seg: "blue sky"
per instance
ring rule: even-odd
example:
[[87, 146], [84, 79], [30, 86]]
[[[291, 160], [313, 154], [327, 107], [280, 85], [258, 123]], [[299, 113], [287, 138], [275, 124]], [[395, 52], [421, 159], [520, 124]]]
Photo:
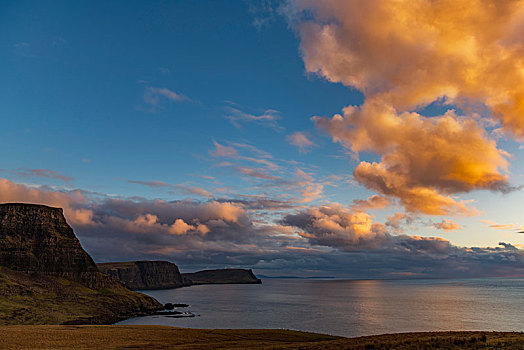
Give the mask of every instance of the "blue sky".
[[[443, 215], [414, 210], [402, 204], [404, 194], [380, 192], [373, 184], [352, 177], [359, 162], [381, 162], [381, 152], [367, 144], [357, 156], [350, 156], [351, 146], [343, 141], [333, 142], [337, 132], [321, 128], [311, 117], [332, 117], [348, 106], [363, 106], [377, 87], [352, 83], [322, 58], [313, 57], [312, 45], [323, 46], [302, 29], [300, 21], [322, 23], [320, 4], [308, 7], [307, 2], [237, 1], [154, 1], [70, 2], [1, 1], [0, 8], [0, 97], [2, 124], [0, 131], [1, 177], [7, 180], [3, 201], [15, 200], [67, 206], [66, 214], [89, 252], [99, 260], [146, 258], [166, 258], [193, 266], [201, 266], [195, 251], [211, 250], [227, 256], [232, 254], [214, 239], [198, 238], [199, 246], [184, 236], [185, 252], [166, 249], [179, 243], [161, 238], [154, 248], [148, 247], [140, 229], [131, 228], [133, 248], [111, 256], [103, 247], [127, 242], [125, 225], [121, 223], [122, 236], [112, 237], [107, 217], [111, 215], [137, 225], [174, 225], [178, 219], [190, 229], [171, 229], [182, 234], [211, 235], [197, 228], [210, 218], [179, 216], [177, 203], [169, 215], [143, 207], [157, 201], [193, 204], [230, 203], [238, 206], [249, 221], [247, 232], [256, 231], [259, 239], [273, 242], [256, 254], [248, 247], [238, 245], [234, 254], [256, 256], [247, 260], [237, 259], [240, 266], [286, 266], [286, 248], [299, 241], [297, 249], [312, 250], [321, 255], [334, 251], [349, 260], [343, 252], [355, 250], [323, 238], [308, 225], [290, 223], [293, 215], [312, 214], [316, 207], [340, 205], [345, 215], [354, 216], [355, 200], [364, 200], [373, 195], [394, 199], [389, 205], [365, 208], [373, 223], [380, 223], [387, 233], [370, 230], [375, 235], [441, 237], [455, 247], [494, 247], [504, 241], [521, 248], [524, 242], [520, 205], [524, 197], [518, 187], [522, 182], [522, 153], [517, 138], [492, 134], [500, 125], [482, 124], [491, 140], [510, 154], [508, 171], [499, 170], [513, 189], [503, 193], [493, 186], [463, 184], [451, 189], [435, 184], [426, 185], [478, 209], [474, 215], [446, 211]], [[462, 115], [465, 106], [448, 98], [447, 106], [440, 98], [405, 110], [425, 116], [439, 116], [452, 108]], [[142, 209], [123, 213], [108, 204], [116, 201], [131, 203]], [[344, 227], [351, 240], [360, 238], [359, 227]], [[396, 212], [405, 216], [397, 227], [387, 224]], [[234, 258], [201, 263], [234, 266]], [[450, 220], [456, 227], [442, 230], [436, 224]], [[279, 201], [277, 205], [245, 203], [253, 200]], [[312, 11], [299, 19], [292, 17], [293, 11]], [[311, 270], [312, 274], [330, 269], [327, 264]], [[280, 241], [280, 235], [289, 235], [286, 242]], [[227, 245], [229, 235], [219, 239]], [[44, 194], [30, 194], [31, 189]], [[501, 230], [492, 225], [506, 225]], [[243, 239], [232, 239], [234, 245]]]

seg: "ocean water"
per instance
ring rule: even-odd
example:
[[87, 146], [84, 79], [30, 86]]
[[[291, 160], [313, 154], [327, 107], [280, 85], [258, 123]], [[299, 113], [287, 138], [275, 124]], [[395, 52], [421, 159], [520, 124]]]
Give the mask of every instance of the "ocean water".
[[170, 318], [163, 316], [152, 316], [129, 319], [118, 324], [129, 324], [166, 325], [193, 328], [278, 328], [317, 332], [350, 337], [397, 332], [458, 330], [483, 330], [524, 331], [524, 279], [415, 280], [318, 280], [296, 279], [263, 279], [262, 285], [205, 285], [166, 290], [142, 291], [164, 303], [185, 303], [191, 305], [179, 311], [190, 311], [199, 316], [191, 318]]

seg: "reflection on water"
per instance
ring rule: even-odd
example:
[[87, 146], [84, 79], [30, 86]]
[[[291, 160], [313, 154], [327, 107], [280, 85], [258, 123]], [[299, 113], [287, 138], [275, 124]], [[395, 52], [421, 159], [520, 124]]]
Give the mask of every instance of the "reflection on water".
[[362, 281], [336, 280], [294, 280], [264, 279], [262, 285], [206, 285], [168, 290], [144, 291], [164, 303], [169, 302], [186, 303], [192, 305], [187, 309], [200, 317], [178, 319], [163, 317], [144, 317], [127, 320], [119, 324], [156, 324], [195, 328], [282, 328], [325, 333], [347, 336], [356, 336], [396, 332], [444, 330], [504, 330], [524, 331], [524, 279], [431, 280], [397, 281], [370, 280]]

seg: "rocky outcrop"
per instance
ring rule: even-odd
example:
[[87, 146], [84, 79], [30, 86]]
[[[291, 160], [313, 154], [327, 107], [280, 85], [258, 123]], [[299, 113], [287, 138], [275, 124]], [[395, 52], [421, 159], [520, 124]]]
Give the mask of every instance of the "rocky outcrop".
[[197, 284], [260, 284], [261, 280], [254, 275], [251, 269], [218, 269], [216, 270], [206, 270], [193, 273], [186, 273], [182, 275], [190, 280], [192, 284], [196, 285]]
[[176, 288], [190, 285], [192, 283], [182, 276], [178, 268], [175, 264], [165, 261], [133, 261], [129, 262], [121, 262], [101, 263], [97, 264], [100, 271], [106, 274], [126, 287], [130, 289], [140, 290], [153, 289], [165, 289]]
[[83, 249], [72, 229], [67, 223], [61, 208], [55, 208], [41, 205], [14, 203], [0, 204], [0, 265], [10, 269], [27, 273], [37, 273], [64, 278], [80, 282], [91, 288], [101, 288], [108, 279], [100, 274], [93, 260]]
[[162, 305], [153, 298], [127, 289], [100, 272], [90, 256], [83, 249], [73, 231], [64, 218], [62, 209], [41, 205], [14, 203], [0, 204], [0, 324], [55, 324], [59, 323], [78, 324], [106, 324], [162, 309]]

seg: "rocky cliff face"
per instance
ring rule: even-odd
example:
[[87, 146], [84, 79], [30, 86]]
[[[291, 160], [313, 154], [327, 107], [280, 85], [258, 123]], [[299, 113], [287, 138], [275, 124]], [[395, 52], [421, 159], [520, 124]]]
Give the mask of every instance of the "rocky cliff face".
[[188, 273], [182, 275], [190, 280], [192, 284], [260, 284], [261, 280], [256, 277], [250, 269], [220, 269], [216, 270], [206, 270], [193, 273]]
[[132, 261], [130, 262], [121, 262], [101, 263], [97, 264], [100, 271], [108, 275], [113, 279], [129, 289], [141, 290], [152, 289], [167, 289], [193, 285], [206, 284], [260, 284], [261, 280], [256, 277], [251, 270], [245, 269], [230, 269], [206, 270], [193, 273], [180, 274], [178, 267], [174, 264], [166, 261]]
[[29, 273], [39, 273], [52, 276], [61, 277], [80, 282], [91, 288], [101, 288], [108, 279], [100, 274], [93, 260], [83, 249], [72, 229], [67, 223], [61, 208], [55, 208], [42, 205], [10, 203], [8, 204], [0, 204], [0, 265], [13, 270]]
[[153, 298], [127, 289], [100, 272], [90, 256], [82, 248], [71, 227], [67, 224], [61, 209], [40, 205], [11, 203], [0, 205], [0, 324], [55, 324], [59, 323], [80, 324], [108, 324], [130, 317], [149, 313], [162, 308], [161, 304]]
[[97, 264], [100, 271], [108, 275], [128, 288], [133, 289], [164, 289], [175, 288], [190, 285], [190, 281], [183, 277], [176, 265], [166, 261], [134, 261], [132, 262], [125, 262], [105, 263]]

